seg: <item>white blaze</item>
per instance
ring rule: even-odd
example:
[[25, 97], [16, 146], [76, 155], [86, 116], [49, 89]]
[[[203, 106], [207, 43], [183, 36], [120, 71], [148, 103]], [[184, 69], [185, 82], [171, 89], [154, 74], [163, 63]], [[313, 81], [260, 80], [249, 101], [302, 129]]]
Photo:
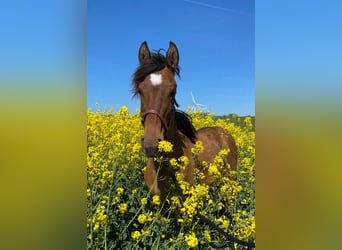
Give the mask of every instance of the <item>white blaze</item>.
[[156, 74], [152, 73], [151, 75], [150, 73], [150, 80], [153, 86], [156, 86], [161, 84], [162, 82], [162, 75], [160, 74]]

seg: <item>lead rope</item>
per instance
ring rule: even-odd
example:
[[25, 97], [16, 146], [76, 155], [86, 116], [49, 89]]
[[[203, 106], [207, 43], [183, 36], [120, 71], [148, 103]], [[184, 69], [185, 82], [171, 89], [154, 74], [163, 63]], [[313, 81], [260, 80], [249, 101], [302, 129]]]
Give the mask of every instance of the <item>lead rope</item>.
[[[234, 243], [237, 243], [241, 245], [246, 246], [250, 249], [251, 248], [255, 248], [255, 243], [253, 242], [249, 242], [243, 241], [229, 234], [215, 224], [211, 221], [206, 218], [206, 217], [199, 213], [198, 209], [196, 207], [196, 214], [200, 219], [201, 220], [208, 225], [211, 229], [216, 230], [220, 233], [225, 236], [230, 243], [230, 246], [232, 250], [236, 250], [235, 249]], [[181, 197], [183, 201], [183, 203], [186, 199], [180, 187], [173, 170], [170, 166], [170, 163], [168, 166], [168, 171], [176, 187], [178, 193]], [[226, 247], [224, 246], [215, 246], [213, 247], [219, 248]]]

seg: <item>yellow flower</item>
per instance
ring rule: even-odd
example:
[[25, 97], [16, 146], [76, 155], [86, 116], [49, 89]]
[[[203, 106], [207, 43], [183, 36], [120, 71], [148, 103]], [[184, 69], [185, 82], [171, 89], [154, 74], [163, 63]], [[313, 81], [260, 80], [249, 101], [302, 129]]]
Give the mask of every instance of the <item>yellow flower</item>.
[[191, 199], [187, 199], [184, 203], [183, 205], [184, 207], [180, 210], [184, 213], [185, 211], [187, 215], [191, 218], [194, 216], [197, 211], [196, 212], [197, 202], [193, 202]]
[[226, 231], [227, 231], [229, 225], [229, 221], [228, 220], [224, 220], [223, 219], [222, 224], [220, 227]]
[[118, 187], [116, 191], [118, 195], [121, 195], [124, 191], [124, 189], [120, 187], [119, 188]]
[[205, 242], [210, 243], [211, 241], [211, 237], [209, 231], [205, 230], [204, 232], [204, 236]]
[[143, 224], [147, 221], [148, 217], [146, 215], [142, 214], [141, 213], [138, 217], [138, 222], [141, 224]]
[[215, 176], [220, 177], [221, 175], [221, 174], [218, 169], [216, 164], [210, 163], [208, 171], [211, 176]]
[[121, 203], [118, 208], [119, 212], [123, 214], [124, 213], [127, 211], [127, 204], [125, 203]]
[[192, 232], [191, 234], [185, 236], [185, 240], [189, 247], [192, 248], [196, 247], [198, 245], [198, 241], [196, 237], [195, 233]]
[[202, 143], [201, 141], [197, 141], [194, 148], [191, 149], [192, 154], [197, 155], [198, 155], [203, 152], [204, 148]]
[[153, 204], [158, 205], [160, 205], [160, 196], [158, 195], [154, 195], [152, 199]]
[[132, 149], [133, 153], [139, 153], [141, 149], [141, 143], [138, 143], [134, 144], [134, 145]]
[[[169, 239], [169, 247], [181, 240], [188, 248], [196, 246], [196, 233], [198, 237], [198, 244], [208, 245], [212, 241], [210, 233], [214, 231], [195, 231], [196, 223], [192, 219], [197, 210], [204, 215], [212, 215], [225, 209], [222, 204], [226, 206], [230, 204], [236, 206], [230, 222], [226, 216], [214, 220], [216, 225], [226, 230], [231, 223], [236, 237], [243, 239], [255, 239], [255, 219], [254, 198], [247, 195], [254, 193], [255, 181], [255, 146], [254, 117], [241, 117], [238, 125], [236, 115], [231, 117], [222, 119], [201, 111], [193, 112], [189, 111], [194, 127], [198, 129], [205, 127], [217, 126], [221, 127], [234, 138], [239, 155], [237, 171], [233, 171], [224, 160], [231, 152], [227, 149], [222, 149], [214, 160], [204, 164], [198, 156], [203, 150], [203, 146], [199, 141], [194, 146], [188, 159], [184, 156], [174, 159], [170, 159], [171, 165], [176, 171], [176, 177], [188, 201], [183, 203], [179, 196], [169, 197], [170, 210], [181, 215], [168, 221], [160, 217], [160, 223], [171, 227], [185, 225], [193, 230], [170, 236], [164, 231], [159, 234], [160, 239], [165, 233], [165, 239]], [[87, 161], [87, 210], [89, 219], [87, 223], [89, 238], [92, 237], [94, 243], [98, 240], [99, 245], [103, 241], [102, 232], [106, 227], [108, 222], [114, 220], [113, 216], [128, 215], [128, 203], [123, 194], [131, 194], [130, 198], [137, 199], [139, 204], [132, 203], [132, 210], [138, 211], [140, 205], [142, 208], [135, 219], [139, 227], [130, 231], [131, 235], [127, 236], [140, 241], [148, 235], [153, 234], [149, 230], [152, 222], [160, 212], [151, 213], [146, 204], [152, 202], [152, 198], [143, 198], [139, 189], [132, 185], [131, 179], [125, 178], [113, 182], [114, 175], [119, 176], [129, 176], [127, 171], [132, 171], [132, 176], [138, 174], [142, 177], [142, 173], [146, 170], [146, 165], [142, 164], [146, 159], [141, 148], [141, 139], [144, 132], [139, 111], [131, 115], [127, 107], [122, 107], [119, 112], [113, 110], [101, 111], [98, 104], [94, 111], [88, 110], [87, 115], [87, 140], [88, 144]], [[174, 150], [170, 142], [163, 141], [160, 146], [157, 160]], [[192, 186], [186, 181], [187, 177], [185, 169], [188, 164], [199, 163], [193, 174], [193, 181]], [[210, 181], [214, 184], [210, 187], [212, 192], [205, 185], [200, 184], [207, 173], [209, 173]], [[115, 206], [115, 213], [107, 213], [107, 209], [110, 205]], [[161, 198], [155, 197], [153, 203], [161, 205]], [[187, 243], [183, 240], [187, 234]], [[229, 178], [235, 175], [239, 178]], [[137, 233], [132, 231], [140, 229]], [[128, 223], [131, 218], [126, 218]], [[244, 205], [248, 204], [248, 208]]]
[[141, 201], [142, 206], [143, 205], [147, 204], [147, 198], [142, 198]]
[[152, 221], [153, 217], [153, 212], [151, 211], [148, 215], [147, 219], [148, 221]]
[[148, 229], [144, 230], [146, 229], [142, 229], [141, 232], [142, 235], [149, 236], [150, 235], [150, 231]]
[[181, 163], [182, 161], [183, 165], [183, 166], [187, 166], [189, 162], [189, 161], [188, 157], [184, 156], [181, 156], [179, 159]]
[[178, 166], [177, 160], [174, 158], [170, 159], [170, 162], [171, 166], [176, 167]]
[[163, 140], [165, 141], [160, 141], [158, 145], [158, 148], [159, 152], [163, 152], [168, 153], [173, 152], [173, 146], [170, 142]]
[[172, 205], [176, 207], [180, 206], [180, 199], [176, 196], [172, 196], [171, 199]]
[[135, 240], [139, 239], [141, 235], [140, 231], [135, 231], [131, 233], [131, 238]]
[[117, 195], [114, 199], [113, 197], [112, 205], [114, 205], [119, 202], [120, 199]]
[[119, 115], [120, 115], [124, 116], [129, 114], [129, 111], [127, 107], [126, 106], [122, 106], [119, 111], [118, 114]]
[[93, 229], [94, 231], [101, 227], [102, 228], [104, 228], [105, 224], [107, 223], [108, 217], [105, 213], [105, 206], [101, 205], [98, 207], [97, 208], [95, 214], [93, 216], [92, 220], [92, 224], [94, 225]]

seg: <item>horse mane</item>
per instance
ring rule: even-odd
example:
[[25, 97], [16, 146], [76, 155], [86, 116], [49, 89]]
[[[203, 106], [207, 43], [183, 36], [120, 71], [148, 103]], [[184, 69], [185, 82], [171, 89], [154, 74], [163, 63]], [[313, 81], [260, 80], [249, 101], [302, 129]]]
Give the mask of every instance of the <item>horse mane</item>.
[[192, 124], [191, 119], [191, 118], [188, 114], [184, 112], [179, 110], [175, 110], [175, 114], [176, 126], [183, 134], [189, 138], [192, 143], [195, 143], [196, 137], [196, 130]]
[[167, 67], [175, 74], [179, 77], [180, 77], [180, 69], [177, 65], [177, 67], [173, 67], [169, 65], [164, 55], [159, 52], [164, 49], [160, 49], [157, 51], [155, 51], [151, 53], [151, 57], [143, 64], [138, 66], [133, 75], [133, 79], [132, 81], [133, 87], [132, 92], [135, 97], [138, 93], [138, 87], [139, 83], [143, 81], [147, 75], [148, 75], [157, 71], [159, 71], [166, 67]]

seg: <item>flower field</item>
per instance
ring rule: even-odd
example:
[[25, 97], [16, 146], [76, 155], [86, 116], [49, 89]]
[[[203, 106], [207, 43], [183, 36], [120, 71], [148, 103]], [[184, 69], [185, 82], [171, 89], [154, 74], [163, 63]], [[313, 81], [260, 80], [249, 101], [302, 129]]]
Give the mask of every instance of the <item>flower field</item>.
[[[192, 121], [196, 129], [208, 126], [221, 126], [235, 138], [239, 153], [237, 172], [237, 178], [234, 182], [222, 175], [220, 169], [224, 168], [222, 158], [228, 152], [223, 149], [212, 164], [208, 164], [209, 172], [213, 178], [213, 183], [209, 186], [200, 183], [200, 179], [204, 177], [199, 171], [195, 172], [195, 184], [191, 186], [185, 182], [181, 175], [177, 173], [177, 178], [183, 191], [187, 198], [183, 203], [180, 196], [176, 193], [174, 185], [170, 188], [170, 193], [166, 200], [162, 201], [159, 196], [151, 196], [147, 190], [143, 177], [147, 158], [142, 152], [140, 143], [143, 131], [138, 110], [135, 114], [130, 114], [127, 107], [122, 107], [117, 113], [112, 110], [106, 111], [88, 111], [87, 135], [88, 139], [87, 168], [87, 243], [88, 249], [210, 249], [227, 244], [225, 238], [217, 232], [212, 230], [195, 216], [196, 209], [224, 230], [238, 238], [247, 241], [255, 241], [255, 137], [254, 126], [250, 117], [229, 119], [218, 119], [212, 114], [205, 114], [201, 111], [191, 113]], [[176, 165], [181, 168], [186, 166], [189, 160], [185, 156], [178, 159], [170, 159], [171, 165]], [[160, 151], [172, 150], [172, 145], [162, 142], [159, 147]], [[192, 157], [196, 157], [202, 150], [201, 143], [197, 143]], [[245, 247], [236, 244], [236, 249], [245, 249]]]

